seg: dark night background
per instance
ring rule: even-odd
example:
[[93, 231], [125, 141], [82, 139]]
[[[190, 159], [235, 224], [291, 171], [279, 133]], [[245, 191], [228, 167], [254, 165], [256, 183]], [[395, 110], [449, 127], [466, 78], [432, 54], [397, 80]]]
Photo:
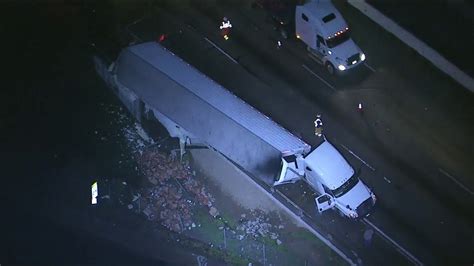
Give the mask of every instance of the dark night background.
[[[122, 229], [115, 231], [106, 225], [109, 216], [121, 211], [103, 210], [102, 221], [92, 218], [98, 209], [90, 206], [90, 185], [96, 176], [117, 176], [133, 171], [127, 167], [119, 168], [116, 163], [122, 150], [120, 146], [99, 141], [94, 132], [109, 121], [100, 104], [119, 104], [114, 96], [105, 87], [94, 71], [91, 58], [90, 39], [119, 44], [104, 54], [112, 56], [118, 52], [121, 42], [112, 8], [104, 1], [94, 4], [102, 15], [100, 19], [90, 13], [92, 1], [45, 1], [1, 1], [0, 6], [0, 26], [2, 58], [0, 70], [2, 75], [0, 93], [0, 153], [1, 179], [0, 207], [2, 212], [0, 220], [0, 265], [11, 263], [18, 264], [92, 263], [103, 264], [149, 264], [186, 263], [180, 260], [181, 248], [165, 243], [158, 254], [132, 249], [125, 245], [117, 245], [111, 238], [124, 239], [137, 222], [133, 218], [114, 221]], [[454, 53], [449, 53], [459, 65], [472, 73], [472, 60]], [[131, 14], [144, 5], [146, 1], [137, 1], [130, 9]], [[433, 38], [433, 44], [451, 51], [452, 45], [439, 44], [439, 39]], [[403, 11], [388, 7], [385, 11], [400, 17]], [[415, 22], [406, 19], [402, 22], [409, 27]], [[463, 48], [472, 50], [472, 44]], [[471, 43], [474, 39], [467, 38]]]
[[0, 116], [0, 159], [2, 168], [1, 179], [1, 203], [0, 264], [9, 263], [76, 263], [121, 264], [151, 263], [158, 264], [161, 260], [132, 252], [128, 249], [96, 236], [102, 229], [92, 222], [89, 215], [95, 211], [89, 204], [89, 184], [95, 175], [119, 173], [120, 169], [115, 169], [110, 163], [119, 148], [99, 144], [94, 137], [94, 127], [106, 122], [103, 112], [99, 108], [99, 102], [114, 102], [106, 90], [96, 89], [103, 86], [93, 71], [88, 43], [88, 21], [82, 2], [45, 1], [36, 2], [24, 1], [3, 2], [0, 8], [1, 16], [2, 76]]

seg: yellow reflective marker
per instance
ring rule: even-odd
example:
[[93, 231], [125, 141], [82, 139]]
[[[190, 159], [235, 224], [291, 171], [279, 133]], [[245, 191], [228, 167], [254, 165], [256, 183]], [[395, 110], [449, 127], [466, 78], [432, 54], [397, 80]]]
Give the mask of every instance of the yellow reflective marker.
[[97, 204], [98, 188], [98, 186], [97, 181], [93, 183], [91, 188], [92, 198], [92, 202], [90, 202], [94, 205]]

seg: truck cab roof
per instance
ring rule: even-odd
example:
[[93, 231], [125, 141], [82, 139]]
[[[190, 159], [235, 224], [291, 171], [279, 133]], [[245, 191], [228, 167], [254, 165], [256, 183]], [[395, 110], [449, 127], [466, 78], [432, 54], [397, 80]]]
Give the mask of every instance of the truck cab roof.
[[310, 1], [302, 6], [298, 7], [303, 9], [304, 14], [309, 17], [314, 21], [321, 25], [321, 30], [324, 38], [326, 39], [333, 36], [338, 32], [347, 28], [348, 28], [346, 21], [344, 20], [342, 16], [332, 3], [328, 0], [323, 0], [321, 1]]
[[317, 147], [305, 158], [306, 164], [309, 168], [317, 173], [321, 178], [322, 183], [330, 189], [333, 190], [339, 187], [347, 181], [351, 177], [354, 175], [354, 170], [347, 162], [331, 143], [325, 141]]

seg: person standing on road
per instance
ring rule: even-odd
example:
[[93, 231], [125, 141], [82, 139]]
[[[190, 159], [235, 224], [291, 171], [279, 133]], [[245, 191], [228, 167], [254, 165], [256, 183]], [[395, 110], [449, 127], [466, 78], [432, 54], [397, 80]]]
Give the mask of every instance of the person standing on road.
[[231, 27], [232, 29], [232, 24], [231, 24], [229, 19], [226, 17], [224, 17], [222, 23], [223, 24], [219, 27], [221, 31], [221, 34], [225, 40], [227, 40], [229, 39], [230, 31]]
[[359, 113], [359, 114], [363, 115], [364, 112], [362, 102], [359, 102], [358, 105], [357, 109]]
[[317, 117], [315, 121], [314, 120], [315, 131], [315, 135], [319, 137], [323, 136], [322, 135], [323, 127], [322, 129], [323, 123], [321, 117], [321, 115], [319, 114], [317, 114]]

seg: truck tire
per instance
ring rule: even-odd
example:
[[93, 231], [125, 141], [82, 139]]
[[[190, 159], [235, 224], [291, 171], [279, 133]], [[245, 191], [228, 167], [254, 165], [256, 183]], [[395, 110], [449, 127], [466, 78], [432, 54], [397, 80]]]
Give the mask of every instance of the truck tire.
[[326, 62], [325, 67], [327, 71], [330, 75], [334, 75], [335, 73], [335, 68], [333, 64], [329, 62]]

